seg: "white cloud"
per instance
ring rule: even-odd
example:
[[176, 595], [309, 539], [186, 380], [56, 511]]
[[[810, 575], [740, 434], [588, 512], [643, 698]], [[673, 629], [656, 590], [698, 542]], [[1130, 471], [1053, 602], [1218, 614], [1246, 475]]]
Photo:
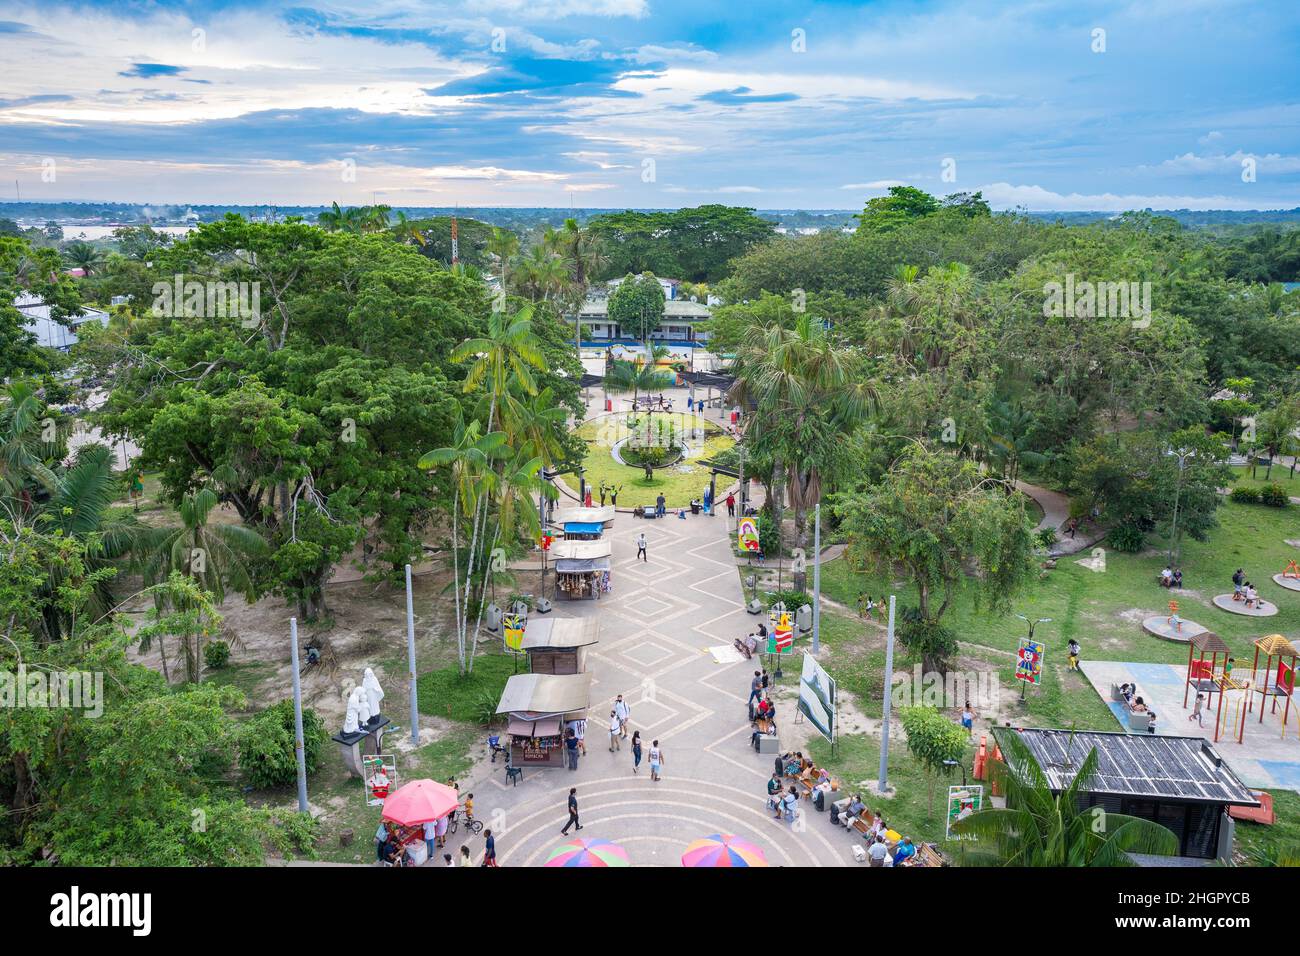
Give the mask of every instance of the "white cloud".
[[892, 187], [903, 186], [909, 185], [905, 182], [900, 180], [878, 180], [866, 183], [856, 183], [846, 184], [839, 187], [842, 190], [864, 191], [865, 190], [886, 190]]
[[1275, 153], [1260, 155], [1239, 150], [1231, 154], [1201, 155], [1190, 152], [1166, 160], [1154, 166], [1139, 166], [1143, 170], [1162, 170], [1183, 173], [1207, 173], [1240, 170], [1244, 160], [1253, 159], [1259, 172], [1286, 173], [1300, 172], [1300, 156], [1291, 156]]
[[1036, 185], [1013, 185], [1002, 181], [978, 187], [985, 200], [998, 210], [1022, 206], [1032, 211], [1108, 211], [1121, 212], [1134, 209], [1249, 210], [1273, 208], [1288, 208], [1295, 203], [1263, 198], [1234, 198], [1222, 195], [1208, 196], [1087, 194], [1061, 194]]

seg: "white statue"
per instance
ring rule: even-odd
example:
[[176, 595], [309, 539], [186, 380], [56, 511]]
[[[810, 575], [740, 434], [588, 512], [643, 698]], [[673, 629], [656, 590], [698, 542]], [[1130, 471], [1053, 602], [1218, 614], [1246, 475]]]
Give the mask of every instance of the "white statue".
[[372, 668], [365, 668], [362, 685], [365, 691], [374, 716], [379, 716], [382, 712], [382, 701], [385, 694]]
[[376, 714], [375, 710], [372, 706], [368, 695], [364, 686], [359, 686], [354, 689], [353, 693], [357, 695], [359, 706], [359, 710], [358, 717], [363, 729], [369, 724]]
[[360, 732], [363, 721], [361, 717], [362, 705], [361, 693], [363, 693], [361, 687], [354, 687], [347, 700], [346, 711], [343, 732], [349, 734]]

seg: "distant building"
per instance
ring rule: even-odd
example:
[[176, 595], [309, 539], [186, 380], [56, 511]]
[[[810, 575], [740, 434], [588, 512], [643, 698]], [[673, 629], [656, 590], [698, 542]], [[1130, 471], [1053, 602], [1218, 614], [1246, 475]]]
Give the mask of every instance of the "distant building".
[[993, 731], [996, 738], [1013, 733], [1018, 734], [1042, 770], [1052, 791], [1059, 794], [1072, 783], [1078, 768], [1094, 748], [1098, 754], [1098, 770], [1083, 787], [1079, 800], [1082, 807], [1147, 819], [1170, 829], [1178, 840], [1178, 861], [1163, 857], [1135, 857], [1136, 863], [1164, 865], [1160, 861], [1195, 865], [1231, 858], [1235, 823], [1226, 811], [1233, 806], [1259, 806], [1259, 802], [1205, 738], [1158, 735], [1057, 730], [1000, 728]]
[[78, 340], [75, 329], [89, 322], [96, 321], [104, 328], [109, 324], [109, 314], [101, 310], [85, 307], [81, 313], [68, 319], [67, 326], [51, 317], [52, 307], [39, 297], [28, 293], [22, 293], [14, 301], [14, 306], [24, 317], [25, 327], [35, 335], [39, 345], [67, 352]]
[[[660, 326], [651, 336], [652, 343], [685, 348], [703, 347], [707, 343], [708, 334], [697, 327], [699, 323], [711, 317], [711, 305], [678, 298], [680, 280], [657, 278], [665, 294], [664, 315]], [[600, 346], [614, 344], [636, 345], [641, 341], [632, 330], [625, 330], [617, 323], [610, 321], [608, 315], [608, 300], [613, 291], [624, 280], [616, 279], [592, 290], [580, 311], [581, 339], [584, 344]]]

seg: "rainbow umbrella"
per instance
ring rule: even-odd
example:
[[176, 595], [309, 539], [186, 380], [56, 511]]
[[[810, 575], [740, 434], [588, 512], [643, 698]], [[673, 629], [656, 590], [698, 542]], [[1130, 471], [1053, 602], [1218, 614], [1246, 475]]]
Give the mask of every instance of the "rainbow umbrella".
[[687, 847], [681, 858], [682, 865], [688, 867], [765, 867], [769, 865], [762, 850], [756, 846], [734, 835], [726, 834], [715, 834], [695, 841]]
[[608, 840], [580, 838], [555, 848], [545, 862], [543, 866], [552, 867], [630, 867], [630, 861], [624, 848]]

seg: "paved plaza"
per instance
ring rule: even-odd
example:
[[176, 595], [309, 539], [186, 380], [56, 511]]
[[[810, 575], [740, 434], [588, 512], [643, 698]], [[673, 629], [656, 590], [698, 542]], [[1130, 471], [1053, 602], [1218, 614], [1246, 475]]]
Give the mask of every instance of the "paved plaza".
[[[557, 599], [554, 615], [600, 619], [600, 642], [587, 657], [587, 670], [594, 674], [586, 753], [577, 770], [526, 768], [519, 786], [506, 786], [504, 772], [498, 769], [477, 793], [480, 816], [497, 832], [498, 859], [505, 866], [540, 866], [550, 850], [561, 843], [568, 787], [577, 786], [583, 837], [607, 838], [625, 846], [635, 865], [679, 865], [680, 854], [693, 839], [719, 832], [739, 834], [764, 848], [772, 865], [843, 865], [851, 861], [851, 839], [803, 801], [804, 817], [792, 825], [776, 821], [765, 807], [765, 786], [774, 761], [750, 748], [746, 706], [752, 662], [715, 663], [708, 647], [728, 644], [751, 629], [754, 619], [746, 613], [724, 515], [641, 520], [621, 512], [607, 535], [613, 542], [613, 592], [598, 601]], [[614, 754], [608, 751], [608, 712], [619, 692], [631, 703], [631, 730], [640, 730], [646, 750], [658, 738], [665, 758], [662, 782], [651, 782], [646, 760], [634, 775], [628, 738]], [[644, 530], [648, 540], [648, 561], [636, 561], [635, 537]], [[794, 719], [793, 705], [786, 702], [777, 714], [786, 727]]]

